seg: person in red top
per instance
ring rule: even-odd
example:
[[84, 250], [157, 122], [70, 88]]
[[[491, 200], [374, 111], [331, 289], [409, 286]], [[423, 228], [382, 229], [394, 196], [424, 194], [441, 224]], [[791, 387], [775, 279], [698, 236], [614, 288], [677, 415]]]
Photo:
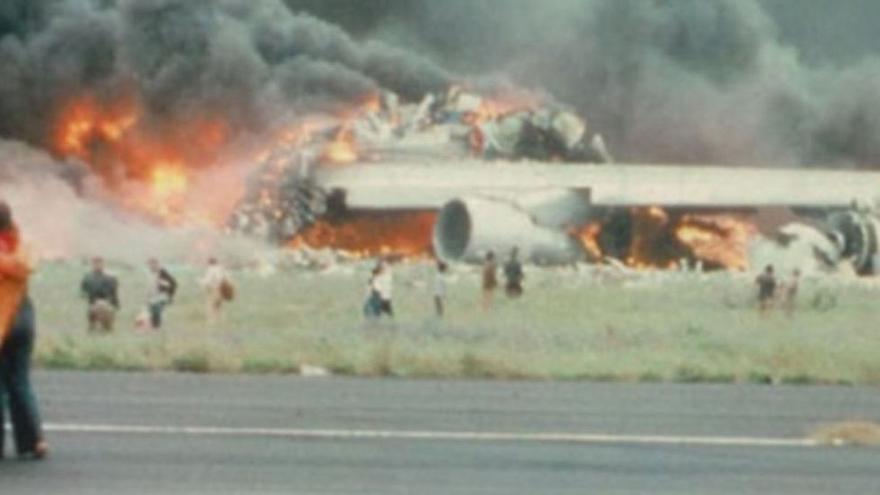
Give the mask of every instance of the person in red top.
[[[35, 328], [34, 308], [27, 294], [27, 281], [31, 271], [31, 265], [23, 248], [8, 205], [0, 199], [0, 425], [4, 424], [4, 416], [7, 406], [10, 413], [17, 453], [21, 458], [42, 459], [48, 454], [48, 447], [43, 437], [40, 416], [30, 380], [31, 358], [34, 346]], [[3, 455], [4, 432], [0, 430], [0, 459]]]

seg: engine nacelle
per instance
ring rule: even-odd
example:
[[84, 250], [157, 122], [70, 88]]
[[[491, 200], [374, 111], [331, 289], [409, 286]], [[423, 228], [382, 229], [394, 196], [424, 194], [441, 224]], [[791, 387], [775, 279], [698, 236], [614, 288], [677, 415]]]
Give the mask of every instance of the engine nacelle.
[[838, 248], [841, 259], [850, 260], [857, 273], [862, 274], [878, 273], [880, 266], [875, 266], [875, 259], [878, 252], [878, 233], [880, 233], [880, 220], [871, 213], [853, 210], [833, 214], [828, 218], [827, 223], [831, 231], [830, 236], [832, 240]]
[[480, 262], [490, 250], [502, 257], [514, 248], [518, 248], [523, 258], [539, 264], [557, 264], [574, 262], [585, 258], [585, 252], [580, 243], [562, 229], [542, 226], [533, 215], [522, 207], [509, 201], [481, 198], [466, 198], [450, 201], [441, 209], [434, 228], [433, 239], [435, 253], [444, 260]]

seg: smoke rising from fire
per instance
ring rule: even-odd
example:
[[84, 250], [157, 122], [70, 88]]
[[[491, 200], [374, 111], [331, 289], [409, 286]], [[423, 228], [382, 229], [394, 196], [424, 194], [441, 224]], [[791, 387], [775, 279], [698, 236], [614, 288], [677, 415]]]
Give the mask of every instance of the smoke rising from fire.
[[[25, 238], [41, 259], [52, 259], [101, 255], [113, 260], [137, 265], [154, 256], [201, 263], [211, 256], [221, 255], [227, 260], [249, 262], [256, 256], [269, 256], [269, 247], [255, 241], [224, 236], [214, 228], [194, 224], [178, 227], [161, 226], [145, 222], [140, 218], [115, 206], [101, 182], [93, 176], [83, 175], [77, 180], [64, 176], [63, 165], [44, 152], [33, 149], [21, 143], [0, 140], [0, 148], [3, 154], [0, 164], [0, 197], [9, 202], [17, 222], [21, 225]], [[221, 182], [213, 181], [208, 187], [216, 191]], [[70, 187], [72, 179], [79, 184], [77, 188]]]
[[[147, 209], [165, 218], [180, 215], [181, 195], [234, 202], [231, 184], [243, 183], [241, 169], [216, 166], [250, 145], [254, 136], [266, 136], [315, 113], [333, 114], [362, 104], [383, 89], [411, 101], [448, 88], [462, 73], [496, 87], [502, 81], [552, 95], [587, 117], [593, 132], [602, 132], [620, 161], [824, 165], [878, 167], [880, 155], [880, 61], [868, 58], [840, 67], [821, 67], [805, 62], [794, 47], [785, 43], [760, 0], [549, 0], [375, 0], [0, 0], [0, 139], [0, 161], [6, 192], [25, 205], [24, 192], [76, 203], [83, 191], [154, 204]], [[88, 218], [117, 214], [102, 203], [86, 202], [67, 209], [90, 208]], [[53, 155], [23, 159], [18, 141]], [[21, 184], [31, 177], [28, 188], [10, 189], [8, 175]], [[213, 184], [225, 184], [221, 195]]]
[[[405, 96], [420, 97], [426, 92], [443, 88], [449, 83], [449, 74], [424, 58], [378, 42], [357, 42], [339, 28], [306, 14], [295, 13], [278, 1], [201, 0], [4, 0], [0, 6], [0, 63], [4, 68], [0, 91], [0, 137], [22, 140], [65, 156], [67, 151], [53, 141], [61, 115], [73, 102], [89, 98], [98, 108], [107, 109], [123, 104], [138, 108], [137, 122], [129, 132], [154, 141], [186, 141], [178, 135], [204, 123], [223, 122], [222, 141], [246, 132], [259, 132], [282, 119], [294, 119], [302, 113], [333, 110], [334, 105], [350, 104], [383, 87]], [[198, 143], [180, 146], [179, 154], [190, 161], [208, 159]], [[104, 140], [95, 138], [83, 146], [101, 148]]]
[[[110, 107], [132, 97], [141, 112], [133, 132], [164, 143], [204, 123], [223, 122], [222, 142], [246, 132], [258, 132], [280, 120], [349, 104], [382, 87], [413, 100], [450, 84], [453, 75], [427, 58], [369, 38], [388, 39], [427, 54], [445, 65], [474, 75], [502, 74], [522, 84], [548, 90], [560, 100], [576, 106], [609, 141], [621, 160], [656, 162], [787, 163], [873, 166], [880, 161], [880, 87], [876, 83], [880, 62], [870, 57], [841, 69], [805, 64], [796, 48], [783, 43], [776, 25], [760, 0], [685, 0], [669, 1], [555, 0], [550, 2], [475, 0], [366, 2], [291, 0], [3, 0], [0, 4], [0, 59], [5, 71], [0, 86], [0, 136], [65, 154], [52, 139], [60, 114], [71, 101], [86, 97]], [[209, 162], [215, 157], [194, 142], [175, 151], [187, 162]], [[351, 37], [334, 23], [339, 21], [367, 40]], [[796, 8], [810, 14], [812, 2], [799, 2]], [[86, 144], [100, 149], [100, 138]]]
[[[391, 2], [384, 21], [373, 19], [372, 31], [390, 39], [407, 39], [458, 70], [476, 73], [499, 70], [521, 84], [545, 88], [562, 101], [576, 106], [607, 139], [620, 160], [643, 162], [676, 162], [750, 164], [792, 164], [876, 168], [880, 162], [880, 60], [876, 57], [848, 57], [826, 67], [800, 56], [798, 48], [785, 42], [767, 8], [771, 2], [755, 0], [555, 0], [537, 3], [527, 0], [448, 0], [441, 2], [425, 0], [416, 2]], [[801, 24], [821, 21], [822, 13], [857, 12], [869, 2], [842, 2], [776, 1], [772, 13], [794, 9]], [[867, 48], [873, 43], [866, 39], [861, 45]]]
[[[191, 226], [224, 225], [226, 218], [205, 219], [217, 211], [229, 213], [245, 189], [246, 173], [239, 164], [252, 161], [258, 140], [314, 114], [335, 114], [385, 90], [413, 98], [448, 87], [452, 76], [423, 57], [379, 42], [355, 40], [338, 27], [273, 0], [0, 0], [0, 166], [5, 171], [0, 186], [42, 240], [45, 250], [78, 254], [113, 251], [110, 241], [152, 238], [149, 223], [124, 214], [130, 209]], [[61, 224], [57, 233], [42, 227], [47, 217]], [[87, 246], [63, 233], [77, 229]], [[106, 234], [107, 243], [86, 241]]]

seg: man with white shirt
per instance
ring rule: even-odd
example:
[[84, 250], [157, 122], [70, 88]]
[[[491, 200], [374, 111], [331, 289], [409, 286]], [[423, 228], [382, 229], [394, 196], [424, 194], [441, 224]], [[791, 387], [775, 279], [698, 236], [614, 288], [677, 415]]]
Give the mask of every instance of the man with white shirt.
[[208, 269], [200, 281], [201, 286], [205, 292], [206, 298], [206, 314], [208, 323], [215, 323], [222, 318], [222, 308], [225, 302], [230, 301], [233, 296], [233, 289], [226, 271], [216, 258], [213, 257], [208, 259]]
[[380, 300], [379, 309], [379, 316], [386, 313], [389, 317], [393, 317], [393, 308], [392, 304], [393, 288], [393, 280], [390, 268], [384, 260], [380, 260], [377, 266], [377, 272], [373, 279], [373, 288], [378, 295]]

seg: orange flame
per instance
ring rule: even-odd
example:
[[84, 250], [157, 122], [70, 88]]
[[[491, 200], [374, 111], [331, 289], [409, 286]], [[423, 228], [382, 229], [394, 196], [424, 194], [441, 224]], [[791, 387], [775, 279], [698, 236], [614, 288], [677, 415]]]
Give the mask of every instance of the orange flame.
[[[629, 231], [628, 242], [623, 253], [611, 253], [621, 257], [628, 266], [638, 269], [669, 269], [677, 267], [679, 262], [683, 260], [704, 262], [708, 268], [720, 268], [736, 270], [748, 269], [748, 248], [751, 241], [758, 233], [757, 227], [744, 216], [709, 214], [671, 214], [658, 207], [630, 209], [631, 225]], [[571, 232], [579, 241], [592, 260], [602, 259], [606, 254], [600, 241], [604, 226], [601, 222], [593, 222]]]
[[758, 233], [757, 227], [744, 219], [728, 215], [686, 215], [681, 218], [679, 226], [675, 229], [675, 235], [679, 242], [687, 246], [693, 253], [696, 258], [731, 269], [744, 270], [748, 269], [748, 248], [751, 241]]
[[573, 236], [578, 239], [585, 250], [592, 260], [600, 260], [604, 257], [599, 241], [599, 237], [602, 231], [602, 225], [597, 222], [587, 224], [587, 225], [579, 229], [574, 229], [572, 232]]
[[651, 269], [655, 268], [670, 269], [676, 267], [679, 258], [668, 238], [668, 230], [670, 226], [670, 218], [666, 211], [658, 207], [634, 208], [631, 211], [633, 222], [631, 244], [625, 262], [630, 266], [640, 269]]
[[382, 104], [380, 96], [378, 93], [373, 93], [368, 95], [364, 101], [356, 111], [356, 113], [360, 114], [369, 113], [376, 113], [380, 111], [382, 107]]
[[[232, 133], [226, 121], [214, 118], [205, 118], [170, 124], [158, 130], [145, 125], [139, 99], [129, 93], [114, 99], [99, 99], [94, 95], [86, 93], [66, 103], [59, 113], [52, 138], [54, 151], [63, 157], [75, 157], [87, 163], [93, 170], [104, 178], [111, 190], [116, 191], [122, 204], [167, 222], [173, 222], [180, 219], [179, 211], [183, 209], [192, 169], [215, 161], [219, 150], [228, 142]], [[145, 188], [123, 187], [124, 179], [135, 179], [147, 184]]]
[[428, 255], [431, 251], [431, 238], [436, 214], [428, 212], [409, 212], [377, 215], [361, 215], [340, 223], [335, 224], [324, 221], [319, 221], [290, 242], [292, 248], [310, 247], [315, 249], [326, 248], [337, 249], [355, 257], [372, 257], [382, 255], [398, 255], [408, 257], [419, 257]]
[[535, 110], [538, 106], [538, 101], [533, 99], [525, 98], [519, 99], [510, 99], [484, 100], [481, 105], [478, 111], [478, 115], [481, 120], [490, 120], [514, 113]]
[[148, 200], [148, 209], [159, 215], [164, 219], [172, 223], [179, 214], [183, 207], [182, 203], [188, 188], [189, 179], [182, 164], [160, 162], [155, 165], [151, 172], [150, 185], [150, 194]]
[[181, 164], [177, 163], [159, 163], [153, 170], [151, 176], [151, 182], [152, 190], [155, 196], [160, 199], [182, 194], [187, 190], [188, 178]]
[[356, 162], [360, 158], [357, 149], [353, 132], [348, 127], [344, 126], [337, 134], [335, 138], [325, 146], [321, 154], [321, 161], [326, 163], [341, 164], [348, 164]]
[[117, 142], [139, 121], [141, 110], [135, 98], [125, 97], [109, 104], [101, 104], [93, 95], [87, 94], [70, 103], [62, 109], [56, 127], [54, 142], [54, 147], [60, 154], [88, 160], [92, 155], [91, 145], [97, 141]]
[[490, 97], [484, 97], [481, 101], [477, 109], [470, 113], [464, 120], [468, 123], [474, 125], [489, 121], [494, 120], [513, 114], [523, 112], [533, 111], [540, 107], [542, 103], [541, 98], [535, 95], [526, 93], [517, 93], [513, 94], [507, 94]]

